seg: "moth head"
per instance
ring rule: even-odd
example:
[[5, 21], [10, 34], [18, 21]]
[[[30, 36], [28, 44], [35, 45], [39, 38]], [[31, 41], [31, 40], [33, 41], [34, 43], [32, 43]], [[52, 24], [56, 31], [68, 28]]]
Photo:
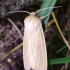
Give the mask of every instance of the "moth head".
[[31, 15], [34, 16], [32, 15], [36, 16], [36, 13], [35, 12], [31, 12], [30, 15]]

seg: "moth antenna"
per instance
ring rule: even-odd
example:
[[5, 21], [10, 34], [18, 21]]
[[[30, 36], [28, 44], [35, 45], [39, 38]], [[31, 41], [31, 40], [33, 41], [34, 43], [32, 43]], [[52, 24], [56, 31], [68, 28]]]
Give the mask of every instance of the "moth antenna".
[[50, 13], [45, 16], [40, 17], [40, 19], [42, 19], [50, 15], [52, 13]]
[[30, 14], [30, 12], [26, 11], [15, 11], [13, 12], [7, 12], [9, 13], [13, 13], [20, 12], [24, 12]]
[[37, 13], [43, 10], [46, 10], [50, 8], [56, 8], [61, 7], [63, 6], [58, 6], [56, 7], [49, 7], [38, 10], [35, 12]]

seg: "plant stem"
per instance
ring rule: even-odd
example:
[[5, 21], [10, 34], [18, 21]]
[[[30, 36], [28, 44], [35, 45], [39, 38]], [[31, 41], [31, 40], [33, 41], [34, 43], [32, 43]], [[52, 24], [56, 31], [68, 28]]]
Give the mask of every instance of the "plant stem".
[[69, 43], [64, 36], [59, 26], [56, 18], [54, 12], [52, 12], [52, 16], [57, 27], [59, 32], [61, 35], [63, 39], [69, 50], [70, 50], [70, 46]]

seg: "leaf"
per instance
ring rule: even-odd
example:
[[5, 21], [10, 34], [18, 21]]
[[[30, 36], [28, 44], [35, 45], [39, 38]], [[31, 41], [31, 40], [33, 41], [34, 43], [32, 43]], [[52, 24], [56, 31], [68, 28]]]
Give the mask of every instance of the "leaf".
[[[55, 4], [57, 0], [44, 0], [42, 5], [41, 8], [42, 9], [50, 7], [54, 7]], [[50, 9], [46, 9], [39, 12], [38, 15], [39, 17], [43, 16], [47, 16], [46, 15], [51, 13], [53, 9], [54, 8], [48, 8]], [[47, 17], [46, 18], [44, 22], [44, 24], [48, 24], [47, 23], [49, 19], [50, 15]]]
[[66, 45], [64, 46], [55, 53], [57, 54], [59, 53], [66, 48], [67, 46]]
[[49, 63], [50, 65], [55, 64], [61, 64], [66, 63], [70, 63], [70, 57], [63, 57], [65, 58], [61, 58], [49, 60]]

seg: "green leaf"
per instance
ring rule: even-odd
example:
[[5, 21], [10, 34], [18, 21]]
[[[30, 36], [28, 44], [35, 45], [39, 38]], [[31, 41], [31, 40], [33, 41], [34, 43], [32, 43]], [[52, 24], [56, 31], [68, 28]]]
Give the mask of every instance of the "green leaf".
[[[50, 7], [54, 7], [55, 4], [57, 0], [44, 0], [42, 5], [41, 8], [42, 9]], [[39, 12], [38, 15], [39, 17], [43, 16], [47, 16], [46, 15], [51, 13], [53, 9], [54, 8], [48, 8], [50, 9], [46, 9]], [[44, 24], [48, 24], [47, 23], [49, 19], [50, 15], [49, 15], [44, 22]]]
[[61, 58], [49, 60], [49, 63], [50, 65], [55, 64], [61, 64], [66, 63], [70, 63], [70, 57], [63, 57], [65, 58]]
[[59, 53], [66, 48], [67, 46], [66, 45], [64, 46], [55, 53], [57, 54]]

